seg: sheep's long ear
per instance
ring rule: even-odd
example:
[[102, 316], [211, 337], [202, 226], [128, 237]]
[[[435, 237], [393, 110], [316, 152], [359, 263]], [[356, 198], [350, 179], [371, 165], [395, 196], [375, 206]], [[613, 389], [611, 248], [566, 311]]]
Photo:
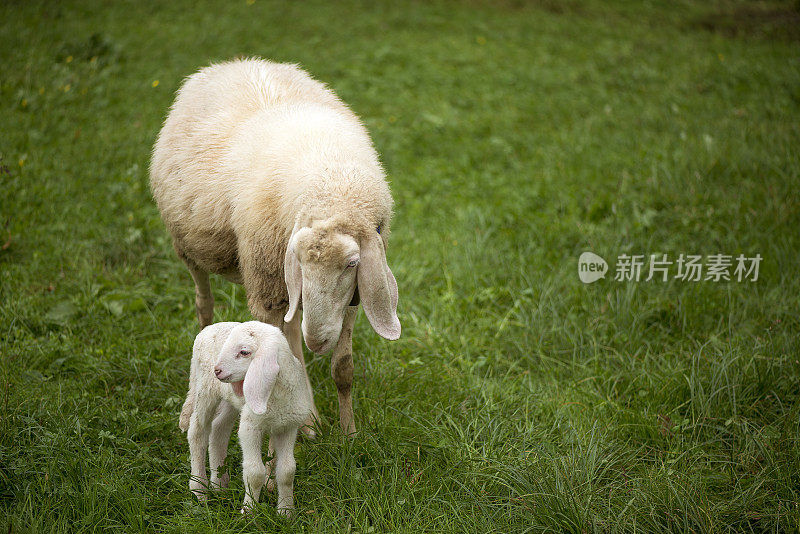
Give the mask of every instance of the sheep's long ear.
[[401, 331], [401, 326], [396, 311], [398, 299], [397, 283], [387, 264], [384, 250], [379, 234], [375, 233], [371, 236], [362, 239], [360, 251], [360, 262], [357, 275], [358, 289], [362, 306], [371, 325], [378, 334], [387, 339], [394, 340], [399, 338]]
[[258, 351], [253, 355], [253, 359], [245, 375], [243, 386], [243, 392], [246, 404], [257, 414], [261, 415], [266, 412], [268, 402], [279, 372], [279, 366], [277, 362], [277, 355], [278, 347], [268, 342], [262, 342]]
[[294, 317], [299, 307], [302, 291], [302, 273], [301, 266], [296, 253], [297, 236], [299, 232], [296, 227], [288, 243], [285, 255], [284, 264], [284, 273], [289, 299], [289, 308], [284, 318], [284, 322], [290, 322]]

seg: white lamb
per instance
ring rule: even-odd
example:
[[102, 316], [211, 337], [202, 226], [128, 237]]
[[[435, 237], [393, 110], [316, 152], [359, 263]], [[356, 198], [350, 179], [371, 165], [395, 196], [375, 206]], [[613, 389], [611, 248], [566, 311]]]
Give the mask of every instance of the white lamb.
[[[206, 490], [226, 487], [230, 476], [218, 474], [227, 454], [228, 443], [236, 415], [240, 412], [239, 439], [243, 454], [243, 477], [246, 493], [242, 513], [252, 508], [270, 473], [262, 460], [261, 452], [264, 432], [270, 436], [270, 449], [274, 451], [274, 468], [278, 491], [278, 511], [287, 515], [293, 507], [293, 482], [295, 471], [294, 447], [298, 430], [311, 412], [312, 403], [302, 363], [294, 357], [283, 334], [276, 327], [255, 321], [242, 323], [232, 322], [216, 323], [203, 329], [194, 341], [189, 390], [180, 417], [180, 428], [187, 433], [191, 457], [190, 489], [200, 499], [204, 499]], [[206, 448], [209, 456], [211, 475], [210, 484], [206, 476]]]
[[331, 90], [294, 65], [249, 59], [213, 65], [189, 76], [181, 88], [155, 144], [151, 164], [151, 188], [178, 255], [185, 262], [195, 282], [197, 313], [201, 328], [213, 322], [213, 300], [208, 273], [216, 273], [245, 286], [250, 311], [256, 319], [282, 328], [296, 357], [303, 363], [301, 332], [309, 349], [320, 354], [333, 349], [331, 371], [338, 390], [341, 428], [349, 435], [355, 432], [351, 395], [353, 374], [352, 335], [359, 300], [373, 329], [386, 339], [397, 339], [402, 329], [396, 313], [398, 298], [397, 283], [385, 260], [393, 203], [383, 170], [369, 136], [359, 119]]

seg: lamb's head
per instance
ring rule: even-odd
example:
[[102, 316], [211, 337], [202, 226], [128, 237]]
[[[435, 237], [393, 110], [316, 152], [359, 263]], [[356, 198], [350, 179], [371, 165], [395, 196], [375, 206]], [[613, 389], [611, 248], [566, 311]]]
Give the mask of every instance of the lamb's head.
[[285, 276], [289, 298], [289, 309], [285, 318], [287, 322], [293, 320], [302, 299], [303, 314], [302, 329], [306, 345], [315, 353], [324, 353], [331, 349], [339, 338], [346, 308], [361, 303], [369, 321], [378, 334], [388, 339], [398, 339], [401, 328], [396, 312], [398, 298], [396, 281], [386, 262], [384, 245], [377, 228], [351, 221], [332, 218], [315, 222], [308, 226], [295, 228], [288, 245], [285, 260]]
[[278, 352], [284, 344], [288, 352], [288, 344], [279, 329], [266, 324], [253, 321], [238, 325], [232, 329], [217, 358], [214, 370], [216, 377], [223, 382], [231, 383], [236, 393], [244, 396], [246, 404], [257, 414], [265, 413], [270, 395], [280, 369], [278, 362]]

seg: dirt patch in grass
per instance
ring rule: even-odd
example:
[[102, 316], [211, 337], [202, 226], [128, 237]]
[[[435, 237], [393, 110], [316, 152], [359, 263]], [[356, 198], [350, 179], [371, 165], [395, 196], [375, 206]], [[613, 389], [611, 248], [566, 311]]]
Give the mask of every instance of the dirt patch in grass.
[[757, 2], [728, 2], [721, 4], [712, 11], [700, 17], [696, 22], [699, 26], [709, 31], [718, 32], [730, 37], [750, 37], [796, 41], [800, 40], [800, 2], [796, 1], [788, 2]]

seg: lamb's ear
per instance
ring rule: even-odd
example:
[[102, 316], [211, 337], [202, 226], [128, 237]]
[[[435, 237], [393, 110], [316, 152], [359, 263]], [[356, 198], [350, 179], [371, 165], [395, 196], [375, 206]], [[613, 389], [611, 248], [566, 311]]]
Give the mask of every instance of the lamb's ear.
[[361, 240], [360, 255], [360, 262], [357, 275], [357, 281], [361, 304], [370, 323], [376, 332], [381, 336], [387, 339], [394, 340], [399, 338], [401, 331], [401, 326], [396, 311], [398, 299], [397, 283], [387, 264], [384, 250], [379, 234], [375, 233]]
[[296, 248], [298, 236], [303, 229], [298, 230], [296, 227], [291, 236], [288, 243], [285, 255], [284, 264], [284, 273], [289, 299], [289, 308], [284, 318], [284, 322], [290, 322], [294, 317], [299, 307], [302, 291], [302, 273], [301, 266], [296, 253]]
[[261, 415], [266, 412], [268, 402], [279, 372], [279, 366], [277, 362], [277, 355], [278, 347], [265, 341], [260, 346], [259, 350], [254, 353], [252, 361], [245, 375], [243, 386], [243, 392], [246, 404], [257, 414]]

